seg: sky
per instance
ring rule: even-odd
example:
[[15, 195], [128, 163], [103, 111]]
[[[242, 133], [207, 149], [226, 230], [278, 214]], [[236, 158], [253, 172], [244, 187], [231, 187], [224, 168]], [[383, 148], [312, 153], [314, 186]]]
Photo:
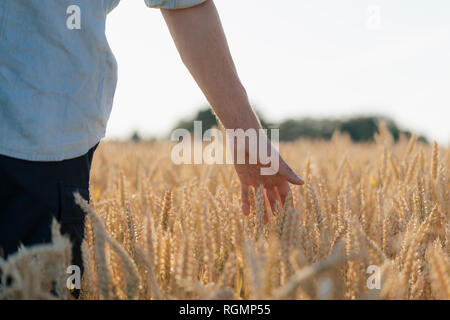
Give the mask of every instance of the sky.
[[[450, 131], [448, 123], [450, 116], [450, 1], [446, 0], [271, 0], [215, 0], [237, 69], [252, 103], [269, 122], [306, 117], [346, 117], [355, 115], [380, 114], [392, 117], [402, 128], [411, 130], [444, 144], [450, 144]], [[200, 107], [207, 105], [206, 99], [181, 61], [159, 10], [147, 8], [142, 0], [122, 0], [120, 5], [107, 17], [107, 38], [119, 64], [119, 78], [114, 104], [107, 131], [107, 138], [127, 138], [136, 130], [144, 137], [166, 137], [179, 120], [193, 117]]]

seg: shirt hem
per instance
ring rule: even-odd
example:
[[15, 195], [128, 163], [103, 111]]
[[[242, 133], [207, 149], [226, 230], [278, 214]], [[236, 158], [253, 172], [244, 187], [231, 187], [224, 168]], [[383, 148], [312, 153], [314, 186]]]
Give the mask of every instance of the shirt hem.
[[46, 155], [48, 156], [40, 155], [32, 155], [18, 152], [10, 150], [4, 146], [0, 146], [0, 155], [10, 157], [21, 160], [40, 162], [52, 162], [68, 160], [82, 156], [88, 152], [92, 148], [101, 141], [102, 137], [94, 140], [97, 141], [89, 145], [88, 150], [81, 152], [64, 153], [63, 155]]

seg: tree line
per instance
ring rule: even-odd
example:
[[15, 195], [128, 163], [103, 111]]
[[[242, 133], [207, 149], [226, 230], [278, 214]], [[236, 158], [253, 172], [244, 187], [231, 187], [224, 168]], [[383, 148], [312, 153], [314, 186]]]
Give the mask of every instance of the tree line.
[[[408, 137], [412, 134], [409, 130], [401, 129], [394, 120], [388, 117], [376, 115], [364, 116], [358, 116], [340, 119], [330, 118], [317, 119], [313, 118], [289, 119], [276, 123], [270, 123], [266, 121], [262, 115], [257, 112], [263, 127], [267, 129], [273, 129], [278, 128], [280, 141], [293, 141], [300, 138], [321, 139], [329, 140], [335, 131], [339, 131], [343, 133], [347, 133], [354, 142], [361, 142], [372, 141], [375, 135], [378, 131], [379, 123], [384, 122], [391, 133], [396, 142], [402, 133]], [[209, 107], [200, 109], [193, 118], [179, 121], [174, 129], [183, 128], [192, 132], [194, 128], [194, 121], [202, 121], [202, 130], [204, 131], [218, 125], [216, 117]], [[427, 143], [427, 139], [423, 136], [419, 136], [419, 140]]]

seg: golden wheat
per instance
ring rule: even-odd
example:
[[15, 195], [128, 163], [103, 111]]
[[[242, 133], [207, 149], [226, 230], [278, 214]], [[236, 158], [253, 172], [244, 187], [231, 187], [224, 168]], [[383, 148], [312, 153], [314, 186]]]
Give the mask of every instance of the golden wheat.
[[[264, 199], [261, 188], [250, 192], [250, 217], [241, 215], [239, 183], [232, 166], [194, 165], [175, 166], [170, 160], [171, 143], [159, 141], [139, 143], [106, 142], [101, 144], [94, 160], [91, 183], [91, 206], [81, 200], [77, 200], [87, 213], [86, 236], [82, 247], [85, 269], [82, 285], [82, 298], [87, 299], [450, 299], [449, 228], [449, 151], [435, 143], [431, 146], [419, 142], [414, 134], [409, 140], [403, 136], [396, 144], [385, 127], [380, 127], [380, 133], [372, 143], [353, 144], [347, 136], [336, 133], [330, 141], [298, 141], [281, 145], [281, 153], [298, 173], [308, 179], [305, 186], [293, 188], [288, 201], [293, 200], [294, 207], [277, 205], [268, 224], [263, 224]], [[53, 278], [62, 277], [58, 283], [65, 283], [66, 274], [55, 266], [51, 275], [44, 267], [51, 260], [60, 259], [58, 266], [66, 266], [71, 257], [66, 244], [55, 230], [55, 244], [22, 250], [7, 261], [0, 260], [3, 285], [12, 276], [15, 280], [13, 286], [0, 287], [0, 298], [51, 298], [43, 285]], [[368, 266], [380, 267], [381, 288], [368, 288]], [[31, 262], [27, 255], [40, 257], [41, 262]]]

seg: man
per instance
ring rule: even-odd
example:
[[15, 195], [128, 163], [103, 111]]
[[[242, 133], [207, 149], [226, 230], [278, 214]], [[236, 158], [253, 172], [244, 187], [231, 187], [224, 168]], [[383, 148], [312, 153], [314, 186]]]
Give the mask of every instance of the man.
[[[116, 63], [105, 38], [105, 22], [107, 14], [118, 4], [120, 0], [1, 0], [0, 5], [0, 243], [4, 256], [15, 252], [20, 244], [27, 246], [49, 241], [51, 221], [55, 217], [60, 222], [62, 231], [72, 239], [74, 264], [82, 266], [80, 247], [84, 230], [84, 215], [74, 202], [73, 193], [77, 191], [88, 200], [89, 196], [89, 177], [91, 162], [96, 146], [104, 135], [116, 85]], [[148, 6], [160, 8], [182, 59], [225, 127], [231, 129], [260, 129], [260, 124], [250, 105], [245, 91], [238, 77], [213, 0], [144, 0]], [[244, 164], [234, 165], [242, 186], [242, 211], [249, 215], [248, 188], [263, 184], [271, 207], [277, 200], [283, 203], [289, 191], [288, 182], [298, 184], [304, 183], [280, 157], [279, 170], [275, 175], [260, 175], [261, 164]], [[245, 146], [247, 154], [251, 151]], [[266, 145], [271, 148], [269, 140]]]

